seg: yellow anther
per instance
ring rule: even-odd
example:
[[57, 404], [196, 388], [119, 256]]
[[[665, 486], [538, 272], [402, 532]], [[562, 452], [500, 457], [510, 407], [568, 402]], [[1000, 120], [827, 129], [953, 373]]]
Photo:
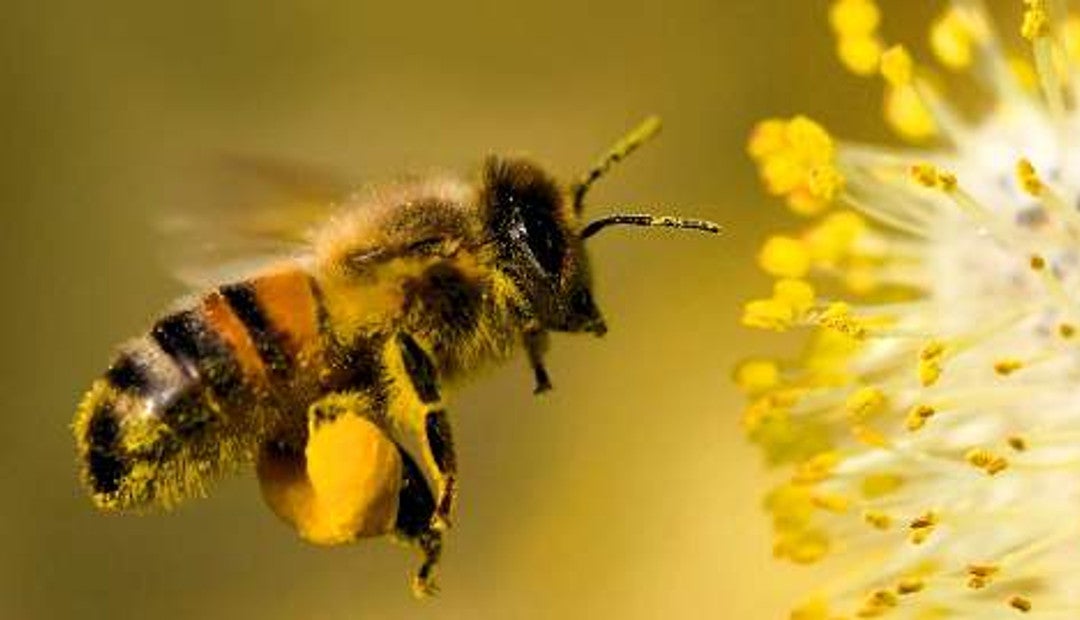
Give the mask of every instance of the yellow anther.
[[858, 421], [864, 420], [880, 412], [885, 408], [887, 401], [886, 397], [883, 391], [878, 388], [869, 386], [865, 386], [855, 391], [847, 398], [845, 407], [849, 416]]
[[967, 568], [967, 573], [971, 576], [987, 578], [991, 578], [1000, 572], [1000, 567], [994, 564], [969, 564]]
[[1046, 261], [1044, 257], [1036, 254], [1031, 256], [1029, 260], [1029, 264], [1030, 268], [1034, 271], [1040, 271], [1046, 268]]
[[866, 446], [880, 448], [888, 448], [891, 444], [888, 437], [879, 431], [865, 424], [857, 424], [850, 429], [855, 439]]
[[789, 620], [828, 620], [833, 617], [831, 614], [826, 601], [822, 599], [813, 599], [792, 610], [789, 616]]
[[857, 340], [865, 339], [868, 334], [868, 329], [864, 322], [850, 314], [850, 307], [842, 302], [835, 302], [830, 304], [816, 321], [822, 326], [836, 331]]
[[1031, 601], [1027, 598], [1022, 596], [1017, 595], [1009, 598], [1009, 605], [1015, 609], [1023, 613], [1027, 613], [1031, 611], [1032, 607]]
[[944, 357], [946, 351], [943, 343], [939, 341], [932, 341], [925, 346], [919, 353], [918, 373], [921, 385], [928, 387], [935, 384], [939, 379], [942, 373]]
[[884, 473], [882, 474], [873, 474], [868, 476], [863, 479], [860, 486], [860, 490], [864, 498], [869, 499], [879, 499], [888, 495], [896, 491], [904, 485], [904, 480], [900, 475]]
[[790, 306], [772, 299], [762, 299], [748, 302], [744, 305], [743, 313], [741, 321], [744, 326], [772, 331], [783, 332], [791, 328], [796, 318]]
[[994, 363], [994, 369], [995, 373], [1001, 376], [1007, 376], [1024, 367], [1024, 363], [1017, 359], [1001, 359]]
[[815, 301], [815, 292], [813, 286], [803, 280], [786, 278], [777, 281], [774, 285], [773, 292], [773, 299], [790, 307], [796, 316], [800, 316], [812, 308]]
[[1050, 17], [1046, 4], [1046, 0], [1023, 0], [1026, 7], [1023, 17], [1021, 32], [1022, 36], [1029, 41], [1034, 41], [1039, 38], [1050, 35]]
[[791, 209], [803, 215], [814, 215], [826, 208], [842, 187], [842, 179], [834, 167], [835, 146], [831, 137], [820, 125], [805, 117], [798, 116], [790, 120], [771, 119], [759, 123], [752, 132], [748, 144], [748, 152], [758, 165], [760, 175], [768, 191], [774, 195], [785, 196]]
[[975, 448], [968, 451], [964, 457], [967, 462], [974, 467], [981, 469], [989, 475], [993, 476], [999, 473], [1008, 467], [1008, 461], [1003, 457], [989, 450], [982, 448]]
[[821, 125], [805, 116], [795, 116], [786, 126], [786, 139], [795, 153], [818, 163], [827, 163], [832, 160], [835, 147], [831, 136]]
[[915, 431], [923, 428], [928, 420], [936, 414], [936, 409], [928, 405], [917, 405], [910, 410], [906, 418], [906, 428], [910, 431]]
[[857, 75], [867, 77], [875, 75], [879, 70], [881, 57], [884, 47], [880, 40], [874, 35], [854, 35], [839, 38], [837, 42], [837, 54], [843, 64], [848, 70]]
[[812, 484], [826, 480], [831, 476], [836, 467], [841, 461], [841, 457], [836, 452], [825, 452], [817, 455], [799, 465], [796, 469], [791, 482], [797, 484]]
[[897, 584], [896, 589], [897, 593], [901, 595], [907, 595], [916, 593], [922, 591], [925, 587], [925, 582], [921, 579], [912, 577], [903, 579]]
[[1061, 337], [1065, 339], [1069, 339], [1073, 337], [1076, 333], [1076, 327], [1069, 323], [1063, 323], [1058, 326], [1058, 332]]
[[1028, 448], [1028, 443], [1023, 437], [1015, 435], [1007, 438], [1007, 442], [1010, 448], [1017, 452], [1025, 452]]
[[1080, 16], [1074, 15], [1070, 15], [1066, 20], [1063, 32], [1063, 42], [1065, 50], [1069, 60], [1073, 63], [1080, 62]]
[[1029, 92], [1033, 92], [1038, 89], [1039, 82], [1039, 78], [1034, 66], [1026, 57], [1016, 54], [1008, 54], [1006, 59], [1007, 65], [1013, 77], [1023, 90]]
[[911, 521], [909, 527], [914, 530], [930, 528], [935, 526], [939, 522], [939, 518], [936, 512], [932, 511], [927, 511]]
[[826, 202], [832, 202], [843, 190], [845, 186], [845, 178], [833, 165], [823, 165], [811, 169], [808, 179], [808, 189], [811, 196]]
[[855, 614], [859, 617], [864, 618], [876, 617], [897, 606], [898, 602], [897, 595], [888, 590], [881, 589], [869, 593]]
[[745, 361], [738, 365], [734, 374], [734, 381], [744, 393], [751, 395], [761, 394], [777, 386], [780, 381], [780, 372], [776, 363], [770, 360], [756, 359]]
[[938, 517], [936, 513], [932, 511], [928, 511], [910, 522], [909, 527], [910, 532], [909, 539], [912, 544], [918, 545], [924, 543], [936, 528], [938, 521]]
[[940, 62], [947, 67], [954, 70], [960, 70], [968, 68], [973, 63], [973, 44], [974, 36], [969, 24], [963, 15], [956, 9], [948, 9], [933, 23], [930, 34], [930, 42], [932, 50]]
[[884, 117], [889, 126], [903, 137], [914, 142], [923, 142], [936, 136], [938, 132], [938, 128], [933, 116], [914, 87], [910, 85], [906, 85], [898, 87], [890, 87], [886, 89]]
[[820, 509], [839, 514], [846, 513], [850, 506], [850, 501], [846, 498], [840, 495], [830, 494], [815, 494], [811, 496], [811, 501], [814, 506]]
[[1016, 169], [1016, 173], [1020, 186], [1025, 192], [1034, 197], [1042, 196], [1045, 190], [1045, 186], [1030, 161], [1026, 159], [1021, 159], [1017, 162]]
[[881, 530], [887, 530], [892, 526], [893, 522], [892, 518], [883, 512], [874, 510], [866, 510], [863, 515], [864, 521], [876, 529]]
[[747, 147], [749, 155], [756, 160], [767, 157], [783, 150], [786, 145], [786, 121], [779, 119], [768, 119], [757, 123], [751, 133]]
[[867, 225], [865, 220], [858, 214], [848, 211], [843, 211], [829, 214], [805, 234], [804, 241], [811, 255], [813, 261], [833, 265], [851, 253], [856, 242], [866, 231]]
[[831, 5], [829, 20], [834, 32], [841, 37], [868, 35], [875, 33], [880, 23], [880, 11], [873, 0], [838, 0]]
[[1018, 595], [1014, 595], [1008, 600], [1008, 604], [1013, 608], [1023, 613], [1029, 613], [1032, 609], [1032, 604], [1029, 598]]
[[758, 264], [767, 273], [773, 276], [784, 278], [801, 278], [807, 274], [811, 266], [809, 253], [804, 243], [797, 239], [780, 235], [774, 235], [767, 240], [758, 255]]
[[909, 170], [911, 178], [924, 187], [932, 189], [938, 187], [939, 173], [938, 168], [932, 164], [924, 163], [920, 163], [912, 166]]
[[882, 75], [890, 85], [896, 87], [908, 85], [912, 81], [914, 63], [908, 51], [901, 45], [897, 45], [883, 52], [880, 59]]
[[773, 551], [774, 556], [778, 558], [785, 558], [799, 564], [810, 564], [820, 560], [829, 552], [830, 542], [827, 536], [822, 532], [814, 530], [804, 530], [778, 536], [774, 542]]

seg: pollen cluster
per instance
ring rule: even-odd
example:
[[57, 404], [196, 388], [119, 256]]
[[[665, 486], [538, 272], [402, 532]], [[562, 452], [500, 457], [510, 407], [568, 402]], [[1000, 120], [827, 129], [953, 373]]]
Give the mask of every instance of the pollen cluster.
[[[921, 63], [904, 47], [887, 43], [880, 30], [882, 15], [873, 0], [835, 0], [829, 17], [841, 62], [856, 75], [881, 79], [884, 120], [910, 146], [882, 147], [839, 142], [821, 124], [802, 116], [760, 122], [747, 146], [768, 192], [783, 198], [804, 224], [765, 240], [756, 260], [775, 283], [767, 294], [745, 303], [742, 322], [751, 328], [805, 334], [805, 348], [791, 359], [748, 359], [735, 369], [735, 381], [748, 397], [743, 427], [771, 464], [785, 468], [787, 480], [769, 492], [765, 504], [774, 521], [774, 556], [800, 564], [828, 563], [833, 578], [791, 614], [801, 620], [884, 617], [913, 618], [1079, 617], [1080, 606], [1080, 274], [1080, 113], [1075, 106], [1080, 75], [1080, 21], [1055, 0], [1023, 0], [1024, 18], [1012, 36], [999, 38], [980, 1], [953, 0], [932, 24], [927, 35], [933, 62]], [[972, 82], [988, 110], [976, 116], [956, 110], [944, 86], [963, 79]], [[1005, 40], [1017, 42], [1016, 54], [1007, 53]]]

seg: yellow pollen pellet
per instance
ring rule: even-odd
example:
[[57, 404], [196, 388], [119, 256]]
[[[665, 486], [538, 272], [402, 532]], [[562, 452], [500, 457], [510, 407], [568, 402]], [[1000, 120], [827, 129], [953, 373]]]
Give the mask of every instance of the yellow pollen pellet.
[[925, 587], [925, 582], [918, 578], [904, 578], [896, 586], [897, 593], [901, 595], [907, 595], [916, 593], [922, 591]]
[[1018, 452], [1022, 452], [1027, 450], [1028, 446], [1027, 441], [1023, 437], [1017, 436], [1010, 436], [1007, 440], [1008, 445], [1014, 450]]
[[890, 528], [893, 522], [892, 518], [883, 512], [873, 510], [869, 510], [863, 513], [864, 521], [873, 527], [879, 530], [886, 530]]
[[1006, 376], [1010, 375], [1023, 367], [1024, 365], [1022, 361], [1015, 359], [1003, 359], [994, 363], [994, 369], [995, 373], [1002, 376]]
[[1015, 609], [1021, 612], [1026, 613], [1030, 612], [1032, 608], [1032, 604], [1029, 598], [1018, 595], [1014, 595], [1009, 599], [1008, 604]]
[[913, 74], [913, 62], [910, 55], [902, 45], [897, 45], [885, 51], [882, 55], [880, 60], [881, 66], [881, 72], [885, 79], [893, 86], [902, 86], [906, 85], [911, 81]]

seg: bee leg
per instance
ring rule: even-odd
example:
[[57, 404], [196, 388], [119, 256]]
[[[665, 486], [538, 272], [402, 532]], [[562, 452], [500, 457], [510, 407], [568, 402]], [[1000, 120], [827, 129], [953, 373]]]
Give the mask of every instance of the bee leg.
[[538, 330], [530, 330], [525, 332], [524, 343], [527, 353], [529, 362], [534, 374], [535, 380], [534, 394], [541, 394], [552, 389], [551, 381], [543, 360], [543, 356], [547, 352], [549, 341], [547, 332]]
[[419, 438], [426, 457], [433, 466], [433, 477], [437, 487], [437, 498], [432, 523], [435, 528], [441, 531], [449, 528], [456, 494], [457, 461], [448, 414], [441, 404], [435, 365], [428, 354], [409, 334], [401, 332], [397, 338], [403, 364], [411, 382], [416, 395], [425, 408], [422, 420], [422, 431]]
[[421, 470], [406, 451], [399, 447], [403, 466], [401, 490], [399, 494], [399, 507], [395, 530], [396, 537], [404, 543], [419, 550], [423, 558], [422, 563], [412, 578], [412, 589], [415, 596], [425, 598], [435, 594], [439, 591], [435, 581], [435, 572], [441, 556], [443, 543], [443, 534], [432, 526], [432, 518], [435, 508], [435, 499]]

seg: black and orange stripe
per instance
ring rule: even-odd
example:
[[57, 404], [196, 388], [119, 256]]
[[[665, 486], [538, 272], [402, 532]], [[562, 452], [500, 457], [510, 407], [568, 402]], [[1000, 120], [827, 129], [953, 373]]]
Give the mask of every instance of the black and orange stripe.
[[[204, 436], [208, 443], [216, 439], [202, 432], [216, 426], [220, 429], [251, 427], [242, 420], [252, 412], [253, 399], [266, 397], [284, 383], [304, 379], [308, 369], [319, 367], [316, 358], [324, 349], [325, 312], [313, 279], [300, 268], [289, 268], [224, 286], [205, 294], [196, 304], [158, 319], [147, 335], [127, 345], [85, 400], [76, 424], [86, 475], [100, 504], [123, 508], [126, 501], [153, 502], [156, 493], [151, 489], [127, 489], [125, 485], [153, 485], [157, 482], [128, 479], [135, 462], [179, 458]], [[167, 435], [184, 446], [142, 446], [137, 454], [127, 447], [124, 434], [141, 432], [140, 425], [163, 424], [173, 431]]]

